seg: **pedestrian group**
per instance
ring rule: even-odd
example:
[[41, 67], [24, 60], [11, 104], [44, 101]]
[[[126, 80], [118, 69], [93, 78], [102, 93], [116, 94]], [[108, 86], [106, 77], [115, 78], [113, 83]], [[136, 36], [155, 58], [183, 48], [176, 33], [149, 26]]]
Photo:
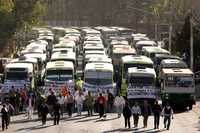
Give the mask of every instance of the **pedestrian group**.
[[33, 119], [33, 114], [34, 110], [38, 110], [38, 115], [42, 122], [42, 126], [46, 124], [48, 113], [53, 117], [53, 124], [58, 125], [61, 118], [67, 112], [69, 119], [75, 111], [79, 117], [83, 111], [88, 111], [88, 116], [92, 116], [94, 112], [95, 113], [99, 113], [99, 119], [106, 119], [106, 113], [112, 113], [116, 112], [119, 119], [123, 113], [125, 124], [125, 128], [131, 128], [130, 118], [133, 117], [133, 127], [137, 129], [140, 116], [144, 117], [143, 118], [143, 125], [146, 129], [148, 121], [148, 117], [153, 114], [154, 118], [154, 129], [159, 129], [160, 116], [164, 116], [164, 129], [165, 127], [168, 131], [171, 123], [171, 119], [173, 119], [173, 111], [172, 107], [167, 103], [162, 109], [157, 100], [152, 107], [145, 99], [142, 103], [135, 101], [133, 106], [131, 108], [128, 101], [125, 97], [118, 95], [115, 97], [110, 91], [104, 92], [96, 91], [99, 93], [93, 93], [89, 91], [78, 89], [73, 93], [65, 87], [61, 89], [61, 92], [57, 98], [53, 89], [49, 89], [49, 94], [46, 98], [39, 94], [27, 91], [26, 86], [19, 91], [12, 88], [9, 94], [9, 97], [3, 106], [1, 110], [2, 122], [2, 130], [7, 129], [10, 122], [10, 116], [14, 114], [18, 114], [20, 110], [21, 111], [26, 111], [27, 119]]

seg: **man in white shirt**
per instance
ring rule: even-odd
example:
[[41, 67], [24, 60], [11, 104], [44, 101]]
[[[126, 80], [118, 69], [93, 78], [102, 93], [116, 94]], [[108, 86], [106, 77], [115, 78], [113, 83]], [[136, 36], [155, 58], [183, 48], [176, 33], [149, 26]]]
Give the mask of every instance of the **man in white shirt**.
[[79, 93], [75, 98], [76, 103], [77, 107], [77, 114], [80, 115], [81, 115], [81, 114], [83, 107], [83, 103], [85, 99], [85, 98], [82, 93], [83, 92], [79, 92]]
[[134, 122], [134, 127], [137, 127], [138, 125], [139, 115], [141, 115], [141, 109], [137, 102], [136, 101], [133, 107], [132, 106], [132, 111]]
[[123, 97], [118, 95], [117, 95], [114, 101], [114, 106], [115, 104], [116, 111], [118, 114], [118, 118], [122, 117], [121, 116], [122, 111], [123, 113], [123, 108], [125, 104], [125, 101]]
[[57, 99], [59, 104], [60, 104], [61, 108], [61, 114], [63, 118], [64, 107], [65, 97], [60, 95], [59, 96]]

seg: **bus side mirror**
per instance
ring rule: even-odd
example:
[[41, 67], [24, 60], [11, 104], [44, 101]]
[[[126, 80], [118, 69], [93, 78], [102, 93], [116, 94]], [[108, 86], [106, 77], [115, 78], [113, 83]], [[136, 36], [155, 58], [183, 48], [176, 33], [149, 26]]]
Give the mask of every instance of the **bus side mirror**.
[[77, 80], [77, 74], [74, 74], [74, 79]]
[[0, 76], [1, 81], [0, 79], [0, 83], [4, 83], [5, 77], [4, 73], [3, 75], [2, 73]]

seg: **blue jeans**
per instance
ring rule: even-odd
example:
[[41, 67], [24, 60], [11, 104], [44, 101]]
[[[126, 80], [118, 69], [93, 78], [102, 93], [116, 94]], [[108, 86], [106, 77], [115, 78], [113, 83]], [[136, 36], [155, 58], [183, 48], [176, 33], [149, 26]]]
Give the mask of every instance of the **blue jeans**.
[[164, 116], [164, 127], [168, 129], [170, 128], [171, 120], [171, 116]]
[[77, 104], [77, 111], [78, 115], [82, 115], [81, 114], [83, 108], [83, 104], [79, 104], [81, 103]]

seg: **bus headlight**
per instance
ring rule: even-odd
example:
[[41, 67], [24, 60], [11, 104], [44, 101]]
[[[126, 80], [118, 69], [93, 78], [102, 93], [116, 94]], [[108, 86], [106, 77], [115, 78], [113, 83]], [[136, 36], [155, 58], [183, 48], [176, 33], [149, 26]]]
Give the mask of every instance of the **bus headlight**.
[[165, 98], [168, 99], [169, 99], [169, 94], [165, 94]]

